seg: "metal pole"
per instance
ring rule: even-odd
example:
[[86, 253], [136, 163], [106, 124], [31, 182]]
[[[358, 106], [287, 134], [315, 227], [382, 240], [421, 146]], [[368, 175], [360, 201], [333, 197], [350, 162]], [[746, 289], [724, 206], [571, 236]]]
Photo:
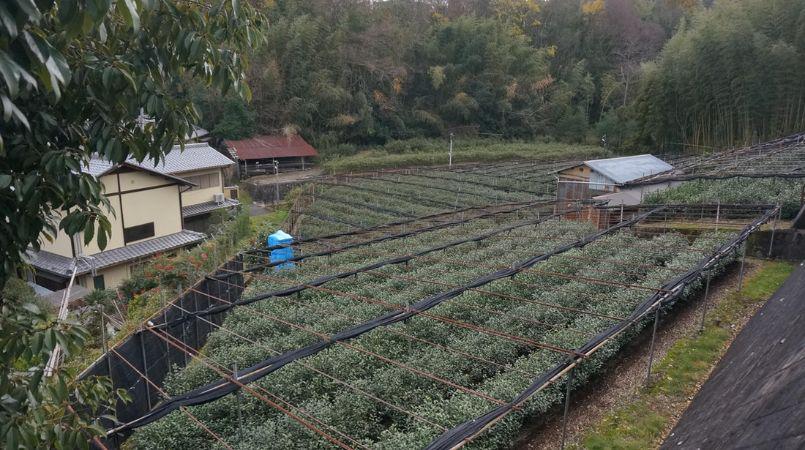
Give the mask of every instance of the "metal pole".
[[[195, 348], [197, 351], [200, 347], [200, 336], [199, 321], [198, 316], [194, 316], [193, 320], [195, 332]], [[198, 313], [199, 309], [198, 297], [196, 293], [192, 292], [193, 297], [194, 309], [194, 313]]]
[[[182, 295], [183, 290], [182, 289], [182, 284], [178, 282], [177, 288], [179, 297], [180, 309], [182, 315], [184, 315], [186, 311], [184, 304], [184, 295]], [[187, 345], [186, 342], [186, 330], [187, 324], [182, 322], [181, 328], [182, 332], [181, 333], [181, 341], [183, 345]], [[187, 356], [187, 352], [182, 352], [184, 357], [184, 363], [186, 367], [188, 363]]]
[[[166, 335], [170, 336], [169, 329], [167, 326], [167, 314], [166, 297], [165, 290], [162, 286], [160, 289], [160, 295], [162, 302], [163, 322], [166, 326], [164, 331]], [[166, 358], [168, 366], [170, 366], [170, 343], [166, 340], [165, 344], [166, 352]]]
[[279, 203], [279, 186], [278, 167], [278, 163], [276, 159], [273, 162], [274, 169], [275, 173], [275, 203]]
[[148, 376], [148, 368], [145, 349], [144, 342], [144, 330], [140, 329], [139, 338], [142, 361], [142, 373], [146, 379], [143, 380], [146, 393], [146, 398], [149, 411], [152, 407], [150, 391], [150, 386], [147, 380]]
[[655, 345], [656, 331], [657, 331], [659, 315], [660, 311], [660, 305], [657, 305], [657, 310], [656, 308], [655, 314], [652, 335], [649, 352], [648, 368], [647, 369], [646, 385], [649, 385], [651, 373], [653, 361], [653, 353]]
[[715, 230], [718, 231], [718, 227], [720, 218], [720, 199], [717, 203], [717, 207], [715, 221], [715, 226], [716, 224]]
[[102, 344], [102, 350], [106, 357], [107, 368], [108, 374], [113, 386], [114, 386], [114, 380], [112, 377], [112, 368], [110, 356], [108, 352], [108, 346], [106, 332], [106, 327], [105, 316], [103, 310], [103, 305], [100, 305], [101, 330]]
[[775, 233], [778, 219], [780, 215], [780, 211], [778, 208], [778, 212], [774, 219], [772, 231], [771, 235], [769, 248], [768, 255], [769, 259], [772, 255], [773, 248]]
[[453, 143], [453, 138], [454, 134], [451, 132], [449, 136], [450, 136], [449, 149], [449, 168], [452, 168], [452, 163]]
[[103, 309], [103, 305], [98, 305], [100, 306], [99, 311], [101, 322], [101, 331], [102, 345], [102, 349], [103, 353], [108, 353], [106, 334], [105, 319]]
[[702, 318], [699, 333], [704, 331], [708, 302], [709, 292], [710, 283], [711, 279], [711, 274], [708, 272], [707, 276], [705, 293], [704, 294]]
[[[239, 440], [243, 440], [242, 425], [241, 396], [240, 388], [237, 388], [235, 392], [236, 400], [237, 416], [238, 428]], [[237, 364], [233, 363], [232, 367], [233, 373], [233, 379], [238, 380], [237, 373]]]
[[569, 410], [569, 403], [571, 387], [572, 382], [575, 368], [571, 368], [571, 369], [568, 375], [566, 390], [564, 410], [563, 419], [563, 423], [561, 445], [561, 449], [565, 448], [566, 439], [567, 431], [567, 418]]
[[739, 274], [738, 287], [738, 291], [739, 293], [742, 289], [742, 283], [744, 271], [744, 267], [746, 252], [746, 242], [743, 243], [741, 255]]

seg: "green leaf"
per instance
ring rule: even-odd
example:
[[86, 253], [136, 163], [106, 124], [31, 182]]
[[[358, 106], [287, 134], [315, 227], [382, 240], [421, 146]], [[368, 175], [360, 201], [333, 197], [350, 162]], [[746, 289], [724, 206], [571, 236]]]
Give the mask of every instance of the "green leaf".
[[16, 21], [13, 16], [8, 10], [3, 2], [0, 2], [0, 22], [6, 29], [8, 33], [11, 38], [16, 38], [18, 31]]
[[68, 24], [74, 20], [75, 20], [79, 12], [78, 5], [76, 0], [60, 0], [59, 4], [58, 13], [58, 20], [64, 24]]
[[37, 391], [43, 375], [43, 371], [38, 369], [34, 369], [32, 373], [31, 377], [29, 381], [30, 391]]
[[28, 15], [28, 19], [33, 22], [38, 22], [41, 17], [41, 13], [40, 12], [33, 0], [12, 0], [24, 13]]
[[101, 229], [100, 228], [97, 234], [97, 241], [98, 247], [102, 250], [106, 249], [107, 243], [107, 234], [105, 230]]
[[90, 244], [94, 235], [94, 224], [91, 222], [85, 224], [84, 232], [83, 234], [84, 240], [84, 244], [86, 245]]
[[7, 449], [17, 449], [19, 446], [19, 439], [18, 432], [16, 427], [11, 427], [8, 431], [5, 444]]
[[12, 176], [7, 174], [0, 174], [0, 189], [3, 189], [7, 187], [11, 184], [12, 180]]
[[123, 0], [123, 2], [125, 7], [122, 11], [124, 18], [130, 27], [136, 31], [138, 31], [140, 27], [140, 18], [138, 14], [137, 7], [134, 2], [134, 0]]
[[23, 31], [24, 40], [29, 50], [36, 58], [39, 62], [43, 64], [46, 62], [47, 56], [43, 53], [47, 51], [47, 47], [41, 44], [39, 38], [33, 35], [27, 31]]
[[0, 94], [0, 102], [2, 102], [3, 108], [3, 117], [5, 121], [9, 121], [12, 117], [23, 125], [26, 129], [30, 130], [30, 125], [26, 117], [22, 112], [6, 95]]

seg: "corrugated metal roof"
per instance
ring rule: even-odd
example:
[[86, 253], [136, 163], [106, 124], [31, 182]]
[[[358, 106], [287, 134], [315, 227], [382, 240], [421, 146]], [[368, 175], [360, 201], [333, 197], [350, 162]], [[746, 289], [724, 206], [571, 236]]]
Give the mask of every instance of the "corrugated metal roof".
[[[187, 230], [183, 230], [179, 232], [131, 244], [121, 247], [100, 252], [78, 260], [78, 275], [85, 274], [91, 272], [93, 264], [96, 269], [100, 269], [131, 261], [160, 252], [172, 250], [200, 242], [205, 239], [205, 234]], [[67, 277], [71, 275], [73, 259], [46, 251], [28, 252], [27, 256], [31, 265], [42, 270]]]
[[235, 153], [238, 159], [244, 160], [267, 159], [285, 157], [318, 156], [317, 151], [300, 136], [296, 135], [290, 137], [278, 135], [264, 135], [242, 140], [228, 140], [224, 142], [230, 151]]
[[230, 208], [240, 204], [239, 200], [230, 199], [226, 198], [222, 203], [218, 203], [211, 201], [182, 207], [182, 213], [183, 217], [192, 217], [211, 212], [219, 209]]
[[649, 154], [603, 159], [585, 161], [584, 164], [618, 184], [622, 184], [640, 178], [672, 170], [673, 166]]

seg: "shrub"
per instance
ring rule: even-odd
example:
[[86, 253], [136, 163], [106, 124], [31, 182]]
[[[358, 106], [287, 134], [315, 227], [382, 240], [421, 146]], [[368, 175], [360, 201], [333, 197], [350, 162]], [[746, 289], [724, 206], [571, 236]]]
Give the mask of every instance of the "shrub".
[[645, 198], [645, 203], [670, 203], [689, 204], [712, 203], [720, 202], [724, 204], [777, 204], [781, 205], [783, 219], [790, 219], [796, 216], [800, 208], [801, 196], [803, 181], [794, 179], [764, 178], [731, 178], [719, 180], [692, 180], [670, 189], [656, 192], [649, 195]]
[[[537, 304], [471, 291], [431, 309], [432, 314], [567, 348], [577, 348], [613, 323], [599, 315], [625, 316], [649, 295], [646, 291], [575, 281], [546, 274], [553, 273], [599, 278], [653, 288], [692, 267], [726, 238], [727, 233], [704, 233], [691, 244], [684, 236], [673, 233], [645, 239], [625, 230], [537, 265], [540, 272], [523, 271], [514, 281], [501, 280], [482, 287], [486, 290], [532, 300]], [[336, 345], [281, 369], [254, 384], [280, 398], [288, 400], [317, 419], [370, 446], [381, 448], [424, 447], [440, 430], [313, 373], [310, 367], [331, 375], [432, 422], [448, 427], [478, 416], [490, 409], [489, 403], [363, 353]], [[560, 361], [564, 356], [418, 315], [402, 323], [373, 330], [349, 343], [502, 400], [512, 399], [537, 375]], [[459, 285], [491, 270], [489, 265], [501, 267], [573, 241], [594, 231], [589, 223], [553, 220], [518, 230], [519, 238], [498, 238], [446, 249], [433, 258], [424, 257], [411, 266], [394, 266], [329, 283], [328, 287], [403, 307], [449, 287], [394, 278], [408, 276]], [[294, 297], [279, 297], [233, 310], [222, 325], [248, 340], [220, 330], [211, 334], [204, 354], [223, 365], [245, 367], [274, 354], [315, 342], [319, 337], [268, 319], [274, 317], [329, 335], [389, 311], [387, 306], [309, 289]], [[388, 253], [405, 254], [451, 239], [458, 229], [444, 229], [363, 248], [360, 252], [343, 252], [310, 261], [280, 275], [284, 279], [254, 279], [244, 296], [249, 296], [298, 282], [388, 257]], [[324, 448], [326, 443], [274, 410], [247, 396], [243, 408], [245, 442], [286, 442], [304, 448]], [[504, 447], [513, 440], [525, 415], [544, 412], [562, 398], [562, 385], [553, 385], [527, 402], [523, 411], [510, 416], [475, 444], [483, 448]], [[238, 426], [232, 422], [236, 406], [231, 396], [190, 410], [229, 442], [239, 442]], [[135, 446], [162, 447], [172, 444], [172, 430], [182, 429], [184, 418], [173, 415], [134, 433]], [[166, 389], [174, 395], [220, 377], [199, 364], [193, 364], [166, 379]], [[629, 337], [628, 333], [609, 344], [577, 370], [576, 384], [584, 383]], [[517, 219], [513, 217], [474, 221], [460, 228], [461, 235], [474, 235]], [[591, 316], [537, 305], [554, 304], [600, 314]], [[440, 346], [425, 345], [406, 337], [414, 336]], [[206, 440], [198, 430], [189, 439]], [[495, 364], [466, 358], [467, 353]]]

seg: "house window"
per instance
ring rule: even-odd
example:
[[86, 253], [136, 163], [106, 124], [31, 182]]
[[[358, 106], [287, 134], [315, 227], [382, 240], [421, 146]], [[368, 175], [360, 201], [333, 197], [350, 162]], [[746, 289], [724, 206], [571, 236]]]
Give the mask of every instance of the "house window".
[[105, 289], [105, 283], [104, 276], [102, 275], [98, 275], [93, 277], [93, 284], [95, 289], [97, 290], [101, 290]]
[[191, 176], [183, 177], [188, 181], [195, 184], [190, 190], [197, 190], [217, 187], [220, 186], [219, 177], [218, 173], [212, 173], [208, 174]]
[[154, 223], [150, 222], [145, 224], [124, 228], [124, 243], [127, 244], [131, 242], [137, 241], [151, 237], [155, 235], [154, 227]]

